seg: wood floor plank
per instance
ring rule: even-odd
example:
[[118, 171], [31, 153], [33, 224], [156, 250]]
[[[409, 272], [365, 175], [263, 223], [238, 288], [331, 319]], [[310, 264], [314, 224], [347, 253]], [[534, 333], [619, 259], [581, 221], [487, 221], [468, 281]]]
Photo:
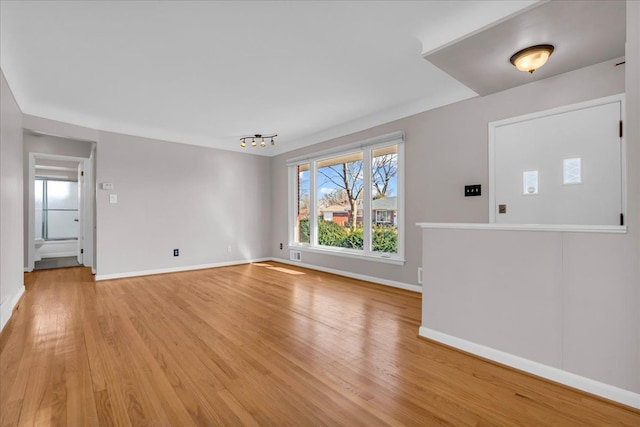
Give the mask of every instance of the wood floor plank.
[[53, 395], [47, 393], [53, 370], [55, 359], [56, 330], [57, 322], [57, 310], [44, 312], [41, 306], [38, 315], [41, 319], [35, 332], [34, 353], [29, 359], [28, 376], [25, 386], [23, 401], [20, 416], [20, 425], [35, 425], [37, 420], [41, 422], [51, 413], [50, 406]]
[[86, 268], [72, 268], [26, 273], [26, 291], [18, 309], [0, 337], [0, 426], [38, 425], [111, 426], [165, 425], [170, 426], [210, 425], [231, 426], [424, 426], [439, 425], [462, 426], [563, 426], [640, 425], [640, 412], [455, 350], [417, 337], [421, 313], [420, 294], [272, 262], [97, 282]]
[[[200, 383], [188, 377], [188, 373], [179, 366], [185, 363], [192, 368], [192, 363], [179, 356], [190, 353], [181, 353], [177, 356], [170, 351], [173, 347], [180, 347], [174, 343], [161, 347], [157, 345], [161, 341], [162, 335], [153, 334], [143, 327], [141, 320], [136, 317], [129, 317], [129, 323], [122, 328], [127, 342], [132, 343], [130, 350], [140, 359], [135, 361], [139, 374], [139, 380], [146, 385], [145, 389], [155, 391], [155, 401], [162, 405], [160, 410], [166, 413], [171, 425], [179, 425], [184, 426], [201, 424], [206, 420], [201, 418], [202, 411], [215, 417], [215, 411], [204, 397], [216, 392], [216, 388], [205, 382], [206, 386], [204, 391], [199, 387]], [[200, 373], [208, 378], [215, 379], [203, 366], [198, 366]], [[126, 307], [120, 307], [120, 311], [126, 311]], [[193, 400], [192, 395], [198, 396]], [[175, 366], [172, 370], [169, 366]]]

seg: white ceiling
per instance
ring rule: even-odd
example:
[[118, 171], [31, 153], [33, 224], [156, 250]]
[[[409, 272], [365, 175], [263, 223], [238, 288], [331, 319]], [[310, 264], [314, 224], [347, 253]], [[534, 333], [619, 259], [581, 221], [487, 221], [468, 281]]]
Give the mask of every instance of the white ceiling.
[[103, 130], [240, 151], [238, 137], [248, 134], [278, 132], [277, 146], [242, 150], [251, 154], [274, 155], [474, 96], [473, 91], [425, 60], [421, 55], [531, 6], [532, 1], [337, 1], [331, 2], [295, 1], [217, 2], [193, 1], [0, 1], [0, 65], [24, 113]]
[[[485, 95], [624, 56], [626, 36], [626, 3], [622, 1], [552, 1], [531, 9], [464, 39], [425, 55], [425, 59], [437, 66], [480, 95]], [[524, 72], [514, 72], [514, 67], [508, 60], [513, 54], [524, 48], [541, 44], [553, 44], [555, 49], [547, 64], [532, 74]]]

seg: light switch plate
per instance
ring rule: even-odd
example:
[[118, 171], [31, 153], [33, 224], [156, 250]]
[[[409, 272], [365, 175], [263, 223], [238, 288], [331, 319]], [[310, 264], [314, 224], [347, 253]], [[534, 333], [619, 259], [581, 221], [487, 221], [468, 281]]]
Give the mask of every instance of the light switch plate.
[[114, 204], [118, 203], [118, 201], [117, 194], [110, 194], [109, 197], [109, 202], [110, 204]]
[[476, 196], [481, 196], [481, 186], [480, 184], [476, 184], [474, 185], [465, 185], [465, 194], [464, 192], [465, 197]]

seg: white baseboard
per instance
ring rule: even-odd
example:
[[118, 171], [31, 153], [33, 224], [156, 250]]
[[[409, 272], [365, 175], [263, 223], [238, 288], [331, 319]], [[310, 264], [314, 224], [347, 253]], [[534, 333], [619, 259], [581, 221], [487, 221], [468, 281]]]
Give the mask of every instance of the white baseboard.
[[[489, 347], [459, 338], [421, 326], [418, 335], [505, 365], [590, 393], [636, 408], [640, 410], [640, 394], [623, 389], [527, 359]], [[422, 289], [420, 286], [353, 273], [335, 269], [308, 264], [272, 257], [232, 261], [216, 263], [120, 273], [110, 274], [96, 274], [95, 281], [159, 274], [205, 269], [257, 262], [273, 261], [343, 276], [421, 293]], [[10, 301], [10, 314], [25, 290], [23, 285], [18, 292]], [[6, 298], [0, 305], [0, 312], [4, 313], [6, 309], [5, 304], [8, 302]], [[10, 315], [3, 319], [2, 329], [9, 319]]]
[[167, 268], [119, 273], [107, 274], [95, 274], [95, 281], [108, 280], [140, 276], [178, 272], [238, 265], [256, 262], [262, 262], [273, 261], [288, 264], [347, 277], [402, 289], [421, 293], [422, 289], [419, 285], [415, 285], [364, 275], [308, 264], [272, 257], [246, 260], [240, 260], [208, 264]]
[[640, 410], [640, 394], [636, 393], [591, 379], [557, 368], [546, 365], [489, 347], [459, 338], [421, 326], [419, 330], [420, 336], [433, 340], [464, 351], [514, 368], [553, 381], [636, 408]]
[[142, 276], [160, 274], [198, 270], [244, 264], [255, 262], [262, 262], [271, 260], [271, 258], [258, 258], [260, 259], [240, 260], [198, 265], [184, 266], [158, 269], [108, 274], [95, 274], [95, 281], [109, 280], [123, 278]]
[[0, 332], [2, 331], [12, 315], [14, 309], [18, 303], [18, 302], [24, 293], [25, 289], [23, 284], [15, 295], [9, 300], [7, 296], [0, 304], [0, 321], [1, 323], [0, 328]]
[[422, 287], [418, 285], [409, 284], [360, 274], [324, 267], [278, 258], [275, 257], [270, 259], [275, 262], [278, 262], [310, 269], [329, 273], [351, 278], [375, 283], [420, 293], [422, 293]]

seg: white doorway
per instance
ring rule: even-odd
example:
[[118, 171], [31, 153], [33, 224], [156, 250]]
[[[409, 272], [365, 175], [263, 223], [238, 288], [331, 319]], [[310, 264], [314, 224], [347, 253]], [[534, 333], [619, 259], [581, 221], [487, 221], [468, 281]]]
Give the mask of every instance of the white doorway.
[[32, 271], [38, 262], [39, 266], [52, 267], [69, 265], [70, 259], [76, 265], [88, 266], [95, 272], [93, 248], [94, 234], [95, 186], [93, 178], [93, 155], [89, 158], [29, 152], [28, 212], [27, 271]]
[[624, 147], [621, 132], [621, 120], [623, 116], [623, 96], [619, 95], [589, 102], [496, 122], [489, 124], [490, 206], [490, 221], [494, 223], [516, 224], [622, 225], [624, 209]]

